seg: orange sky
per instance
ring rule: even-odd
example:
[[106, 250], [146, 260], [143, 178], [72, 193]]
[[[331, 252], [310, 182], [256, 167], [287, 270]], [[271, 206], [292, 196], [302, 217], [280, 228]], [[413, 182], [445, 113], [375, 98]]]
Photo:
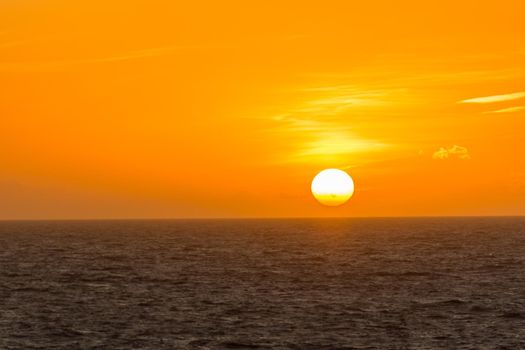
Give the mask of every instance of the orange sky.
[[[259, 3], [243, 1], [122, 1], [19, 0], [0, 3], [0, 219], [180, 217], [378, 216], [449, 215], [525, 215], [525, 164], [521, 153], [525, 147], [525, 1], [504, 1], [264, 1]], [[322, 207], [311, 197], [309, 185], [315, 173], [327, 167], [345, 168], [355, 180], [356, 192], [348, 204], [337, 208]]]

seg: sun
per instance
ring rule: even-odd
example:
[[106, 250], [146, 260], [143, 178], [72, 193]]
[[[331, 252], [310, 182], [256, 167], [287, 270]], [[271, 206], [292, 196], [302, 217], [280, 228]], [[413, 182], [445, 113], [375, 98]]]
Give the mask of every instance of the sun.
[[344, 171], [337, 169], [325, 169], [318, 173], [314, 178], [311, 185], [311, 191], [316, 200], [320, 203], [327, 206], [338, 206], [347, 202], [352, 196], [354, 192], [354, 183], [351, 177]]

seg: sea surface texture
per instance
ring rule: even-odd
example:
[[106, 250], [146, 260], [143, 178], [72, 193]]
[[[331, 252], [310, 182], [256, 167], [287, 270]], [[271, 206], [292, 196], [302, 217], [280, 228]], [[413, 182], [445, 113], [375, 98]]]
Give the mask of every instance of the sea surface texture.
[[249, 220], [0, 222], [0, 349], [340, 349], [525, 349], [525, 218], [427, 218], [413, 219]]

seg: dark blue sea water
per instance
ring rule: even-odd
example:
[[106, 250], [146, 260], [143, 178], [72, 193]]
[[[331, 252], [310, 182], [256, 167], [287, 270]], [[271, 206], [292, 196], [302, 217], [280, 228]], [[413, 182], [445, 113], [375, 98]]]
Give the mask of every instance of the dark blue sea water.
[[525, 349], [525, 218], [426, 218], [422, 219], [364, 219], [256, 220], [0, 222], [0, 349]]

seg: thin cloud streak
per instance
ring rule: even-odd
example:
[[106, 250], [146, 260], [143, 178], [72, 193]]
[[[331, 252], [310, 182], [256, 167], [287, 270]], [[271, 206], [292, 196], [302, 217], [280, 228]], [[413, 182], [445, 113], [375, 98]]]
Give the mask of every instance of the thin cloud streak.
[[515, 106], [517, 107], [513, 107], [505, 108], [497, 110], [485, 112], [485, 113], [489, 114], [498, 113], [496, 114], [503, 113], [509, 113], [518, 112], [524, 110], [525, 110], [525, 106]]
[[498, 95], [479, 97], [468, 99], [462, 100], [457, 103], [476, 103], [480, 104], [491, 103], [502, 102], [520, 99], [525, 97], [525, 92], [516, 92], [514, 93], [513, 93]]

